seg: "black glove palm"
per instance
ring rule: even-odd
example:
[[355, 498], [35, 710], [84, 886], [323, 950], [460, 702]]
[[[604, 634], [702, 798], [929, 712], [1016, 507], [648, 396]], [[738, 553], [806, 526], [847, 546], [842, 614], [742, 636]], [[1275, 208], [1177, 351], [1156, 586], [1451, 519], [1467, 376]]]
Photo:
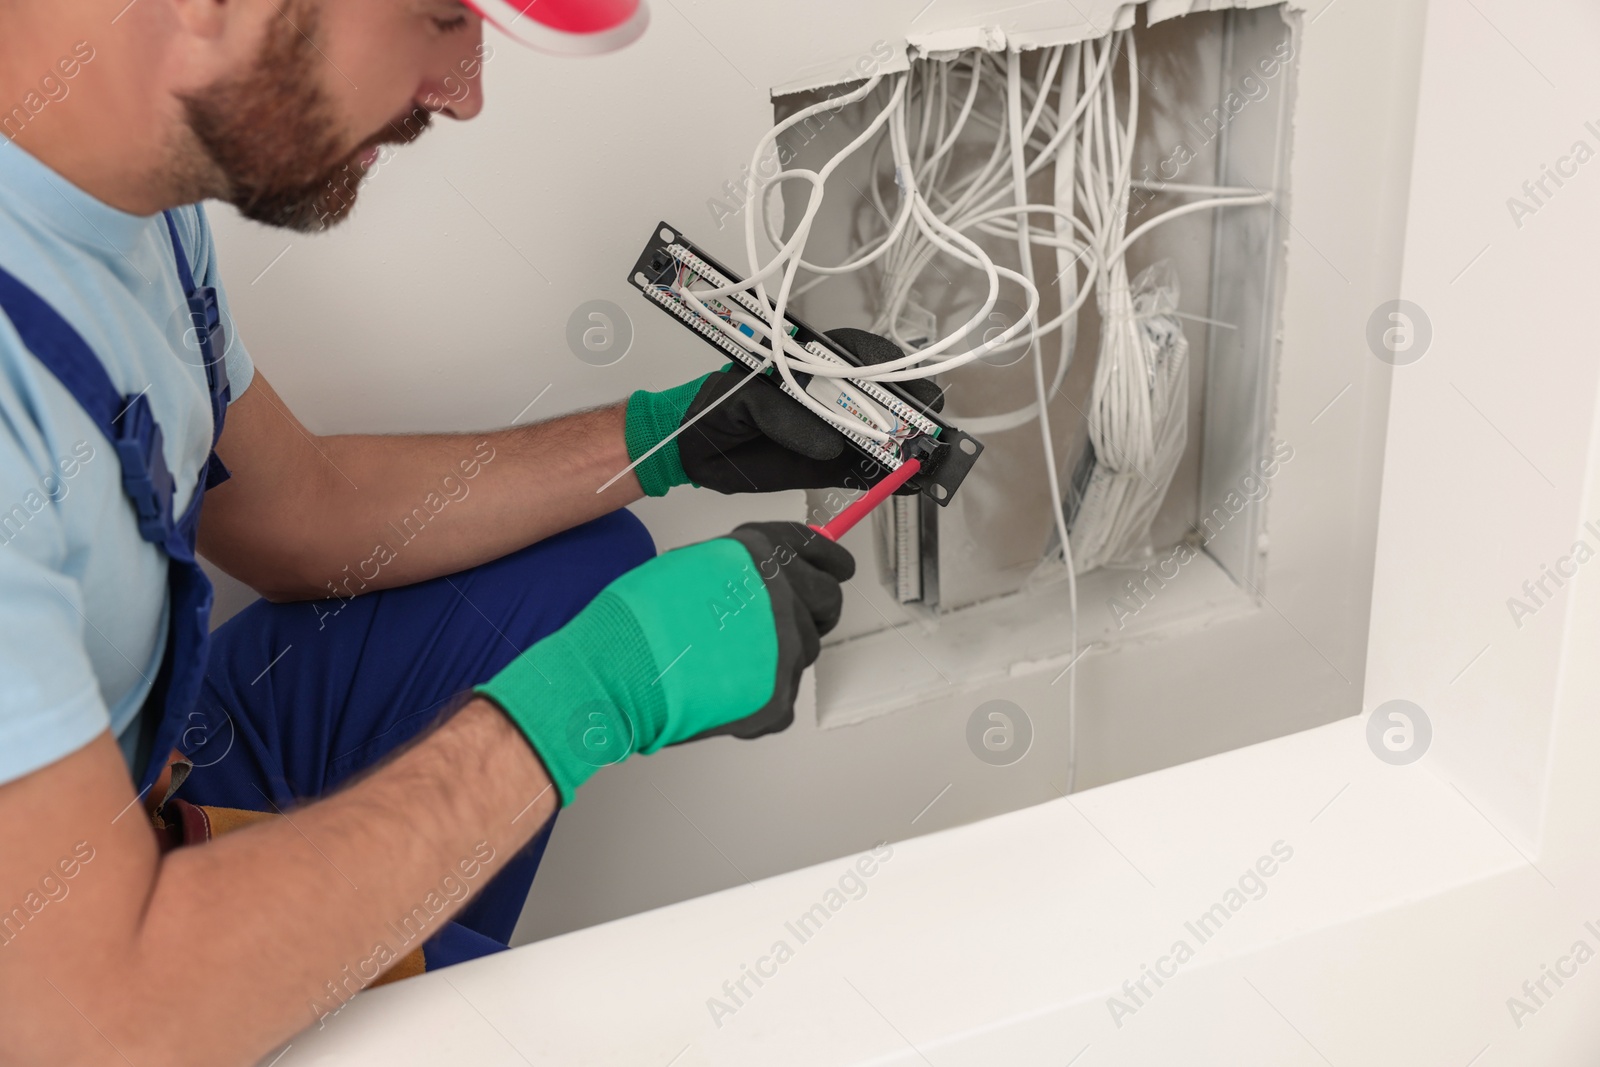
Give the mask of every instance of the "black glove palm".
[[[778, 385], [766, 379], [750, 382], [679, 436], [677, 443], [682, 468], [693, 482], [726, 494], [858, 485], [876, 480], [880, 473], [873, 462], [850, 447], [844, 436], [818, 416], [781, 391]], [[876, 364], [903, 357], [903, 351], [890, 340], [862, 330], [845, 328], [832, 331], [827, 335], [866, 364]], [[685, 423], [736, 386], [750, 372], [741, 365], [708, 376], [682, 418]], [[929, 379], [901, 383], [917, 400], [934, 412], [943, 407], [943, 392]]]

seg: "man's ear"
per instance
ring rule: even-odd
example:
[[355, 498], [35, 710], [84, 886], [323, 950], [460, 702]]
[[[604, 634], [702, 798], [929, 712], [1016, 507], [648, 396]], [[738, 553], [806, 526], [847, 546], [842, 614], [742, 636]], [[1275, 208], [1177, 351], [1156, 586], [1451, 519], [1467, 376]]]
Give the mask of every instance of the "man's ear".
[[167, 0], [183, 31], [188, 34], [202, 39], [215, 40], [224, 36], [231, 21], [239, 17], [244, 4], [237, 0]]
[[139, 0], [139, 7], [164, 3], [167, 13], [165, 30], [176, 47], [174, 79], [176, 87], [189, 91], [216, 83], [218, 79], [237, 74], [254, 63], [259, 53], [265, 28], [274, 21], [294, 19], [296, 9], [305, 6], [289, 0]]

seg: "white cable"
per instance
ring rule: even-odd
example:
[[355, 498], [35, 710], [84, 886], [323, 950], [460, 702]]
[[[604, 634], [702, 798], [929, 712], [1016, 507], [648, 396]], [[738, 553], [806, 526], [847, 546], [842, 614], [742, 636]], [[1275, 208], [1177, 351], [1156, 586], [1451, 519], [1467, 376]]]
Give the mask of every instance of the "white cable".
[[[886, 382], [931, 378], [995, 354], [1022, 350], [1029, 359], [1035, 398], [1017, 411], [955, 418], [972, 433], [1001, 432], [1038, 420], [1055, 538], [1059, 542], [1072, 615], [1072, 667], [1078, 662], [1075, 566], [1055, 454], [1049, 404], [1063, 386], [1072, 358], [1079, 312], [1092, 295], [1099, 297], [1102, 329], [1087, 411], [1093, 454], [1108, 470], [1143, 471], [1156, 457], [1152, 351], [1136, 316], [1126, 257], [1131, 245], [1163, 224], [1203, 210], [1268, 203], [1273, 196], [1235, 187], [1134, 180], [1141, 82], [1135, 36], [1123, 29], [1095, 41], [1048, 50], [1026, 78], [1019, 52], [998, 57], [976, 52], [955, 62], [919, 61], [892, 80], [876, 77], [844, 96], [797, 111], [756, 143], [751, 169], [756, 186], [744, 227], [749, 276], [741, 283], [683, 294], [720, 331], [770, 363], [799, 400], [829, 422], [879, 440], [887, 439], [881, 420], [861, 423], [805, 394], [798, 374]], [[786, 310], [800, 293], [834, 276], [868, 271], [877, 282], [873, 328], [902, 344], [904, 356], [869, 368], [842, 365], [807, 352], [786, 335]], [[806, 260], [806, 246], [826, 196], [828, 179], [846, 159], [870, 144], [868, 200], [881, 214], [884, 226], [835, 265]], [[861, 132], [816, 171], [797, 169], [766, 176], [759, 168], [783, 132], [815, 114], [870, 100], [882, 89], [889, 92]], [[960, 264], [984, 280], [975, 313], [929, 336], [906, 337], [919, 281], [935, 262]], [[803, 208], [784, 241], [768, 208], [772, 189], [794, 179], [808, 183]], [[1036, 247], [1056, 252], [1060, 313], [1043, 323], [1033, 257]], [[1129, 209], [1134, 187], [1193, 199], [1130, 229]], [[1027, 308], [1018, 322], [980, 338], [1006, 286], [1022, 290]], [[728, 308], [729, 323], [709, 310], [704, 299], [750, 292], [763, 312]], [[1031, 203], [1027, 180], [1048, 165], [1055, 166], [1054, 203]], [[999, 264], [974, 238], [982, 234], [1016, 243], [1018, 270]], [[1068, 693], [1068, 791], [1076, 782], [1076, 682]], [[1054, 334], [1058, 346], [1056, 364], [1046, 373], [1043, 341]], [[763, 261], [756, 242], [760, 234], [776, 251]], [[894, 205], [883, 178], [893, 173]], [[1161, 394], [1161, 411], [1174, 400]]]
[[1134, 241], [1155, 227], [1176, 218], [1203, 210], [1232, 206], [1252, 205], [1268, 203], [1273, 199], [1272, 194], [1258, 194], [1254, 195], [1213, 198], [1194, 202], [1172, 209], [1147, 221], [1125, 237], [1116, 249], [1114, 255], [1121, 256]]
[[[1071, 135], [1073, 127], [1086, 106], [1086, 101], [1077, 98], [1083, 46], [1075, 48], [1068, 64], [1062, 68], [1058, 109], [1066, 112], [1070, 91], [1073, 98], [1071, 118], [1058, 129], [1058, 136], [1050, 148], [1054, 155], [1056, 208], [1066, 214], [1055, 216], [1057, 235], [1061, 235], [1063, 217], [1075, 226], [1074, 206], [1076, 142]], [[1075, 792], [1078, 764], [1076, 686], [1076, 667], [1079, 655], [1077, 570], [1070, 538], [1063, 538], [1061, 547], [1068, 587], [1070, 640], [1068, 670], [1071, 674], [1068, 693], [1066, 794]], [[1060, 352], [1056, 379], [1051, 389], [1051, 397], [1059, 389], [1074, 356], [1077, 327], [1076, 309], [1093, 289], [1092, 274], [1087, 273], [1082, 293], [1074, 296], [1077, 283], [1076, 266], [1080, 256], [1067, 263], [1065, 251], [1058, 246], [1057, 259], [1061, 304], [1072, 311], [1071, 328], [1063, 326], [1059, 341]], [[1061, 511], [1059, 497], [1050, 501], [1055, 511]], [[1068, 322], [1066, 310], [1061, 319]]]
[[[1042, 352], [1035, 332], [1030, 343], [1039, 426], [1045, 463], [1047, 498], [1060, 542], [1070, 586], [1069, 625], [1072, 657], [1077, 655], [1077, 623], [1075, 578], [1071, 564], [1070, 538], [1064, 512], [1059, 503], [1061, 492], [1048, 407], [1049, 396], [1045, 383]], [[1008, 118], [1011, 142], [1011, 167], [1016, 199], [1020, 205], [1028, 201], [1021, 98], [1020, 52], [1010, 51], [1007, 57]], [[1075, 784], [1076, 758], [1076, 677], [1074, 673], [1069, 682], [1067, 718], [1068, 722], [1067, 793], [1071, 792]], [[1019, 255], [1024, 274], [1033, 282], [1032, 247], [1030, 229], [1027, 225], [1017, 225]]]
[[[799, 110], [759, 139], [750, 164], [755, 186], [744, 223], [749, 275], [740, 283], [683, 292], [683, 300], [717, 330], [760, 358], [818, 417], [878, 441], [892, 439], [881, 419], [861, 422], [805, 393], [797, 375], [889, 382], [932, 378], [989, 356], [1022, 350], [1029, 359], [1035, 399], [1013, 412], [951, 418], [972, 433], [1006, 432], [1038, 419], [1052, 520], [1068, 587], [1072, 673], [1079, 659], [1075, 553], [1062, 504], [1049, 407], [1071, 367], [1079, 312], [1092, 295], [1101, 301], [1101, 339], [1087, 411], [1093, 454], [1108, 470], [1143, 471], [1157, 459], [1156, 408], [1169, 409], [1175, 398], [1164, 394], [1152, 407], [1152, 352], [1137, 318], [1125, 255], [1132, 244], [1164, 223], [1207, 209], [1268, 203], [1273, 195], [1227, 186], [1134, 180], [1141, 78], [1134, 36], [1124, 29], [1094, 41], [1052, 49], [1040, 57], [1033, 77], [1023, 78], [1021, 55], [973, 52], [953, 62], [918, 61], [898, 77], [875, 77], [845, 95]], [[786, 309], [798, 295], [833, 277], [858, 272], [873, 281], [874, 330], [899, 342], [906, 354], [884, 364], [860, 368], [820, 358], [786, 336]], [[827, 180], [845, 160], [869, 145], [867, 197], [884, 221], [838, 265], [817, 264], [805, 258], [806, 247], [827, 194]], [[817, 170], [761, 171], [779, 136], [813, 115], [859, 103], [872, 109], [864, 130]], [[907, 337], [921, 278], [934, 265], [959, 264], [985, 283], [975, 313], [945, 328]], [[1048, 322], [1039, 322], [1040, 295], [1032, 259], [1035, 247], [1055, 251], [1061, 311]], [[796, 179], [808, 183], [803, 208], [784, 241], [769, 203], [774, 189]], [[1129, 207], [1135, 187], [1192, 199], [1130, 230]], [[1025, 294], [1025, 314], [994, 337], [982, 338], [991, 313], [1009, 285]], [[1075, 789], [1077, 764], [1076, 674], [1067, 694], [1068, 793]], [[1047, 165], [1055, 166], [1054, 203], [1031, 203], [1026, 183]], [[1016, 243], [1017, 270], [997, 263], [974, 238], [981, 234]], [[1131, 531], [1131, 512], [1114, 501], [1112, 523], [1099, 533], [1114, 539]], [[728, 322], [705, 302], [750, 292], [761, 314], [725, 301]], [[1042, 342], [1053, 335], [1058, 346], [1056, 364], [1047, 374]], [[757, 250], [758, 233], [776, 250], [764, 261]], [[1091, 537], [1086, 558], [1094, 559], [1098, 543]], [[895, 204], [884, 179], [892, 173]]]
[[[984, 271], [989, 284], [989, 295], [974, 315], [956, 331], [932, 345], [898, 359], [866, 368], [844, 367], [814, 359], [809, 354], [786, 347], [778, 353], [775, 363], [788, 381], [793, 362], [809, 373], [884, 381], [919, 379], [978, 359], [1014, 338], [1035, 314], [1039, 295], [1023, 275], [995, 264], [974, 241], [943, 223], [920, 196], [906, 146], [904, 93], [907, 82], [902, 75], [890, 104], [864, 133], [832, 159], [820, 172], [787, 171], [769, 181], [810, 177], [814, 189], [788, 248], [804, 243], [796, 239], [808, 233], [820, 204], [819, 191], [827, 176], [887, 119], [904, 197], [909, 205], [909, 214], [925, 239], [950, 256]], [[1028, 310], [1024, 319], [983, 345], [931, 368], [916, 366], [947, 350], [982, 325], [997, 298], [1001, 276], [1020, 285], [1028, 296]], [[753, 212], [746, 220], [746, 245], [754, 276], [763, 277], [771, 273], [771, 263], [762, 268], [755, 250]], [[772, 321], [779, 324], [799, 258], [792, 256], [785, 270]], [[768, 300], [764, 284], [758, 281], [754, 288], [761, 300]], [[769, 325], [768, 336], [780, 332], [775, 325]]]

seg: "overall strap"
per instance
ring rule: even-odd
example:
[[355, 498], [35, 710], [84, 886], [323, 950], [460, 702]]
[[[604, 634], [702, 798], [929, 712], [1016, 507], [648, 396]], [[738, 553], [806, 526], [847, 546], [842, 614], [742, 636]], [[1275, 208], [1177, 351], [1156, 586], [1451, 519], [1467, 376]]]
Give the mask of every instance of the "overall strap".
[[163, 544], [171, 527], [174, 480], [165, 460], [163, 436], [144, 392], [129, 397], [120, 393], [86, 341], [54, 308], [9, 272], [0, 267], [0, 309], [11, 320], [25, 346], [55, 376], [112, 445], [121, 463], [123, 486], [136, 511], [141, 538], [157, 544]]
[[172, 211], [167, 209], [163, 214], [174, 251], [180, 280], [186, 296], [193, 296], [196, 290], [196, 286], [186, 254], [180, 241]]
[[231, 388], [224, 359], [228, 341], [216, 288], [209, 286], [197, 286], [186, 254], [178, 234], [173, 211], [167, 210], [163, 214], [173, 248], [180, 281], [187, 301], [192, 334], [195, 338], [206, 371], [213, 417], [213, 448], [203, 473], [202, 490], [209, 490], [229, 479], [230, 474], [214, 450], [221, 435], [231, 394]]
[[173, 210], [166, 210], [163, 215], [174, 252], [179, 278], [189, 310], [190, 326], [206, 371], [213, 409], [214, 423], [213, 446], [220, 434], [230, 392], [230, 386], [224, 361], [228, 341], [225, 324], [221, 320], [221, 309], [216, 287], [197, 285], [178, 233]]
[[[10, 318], [24, 345], [55, 376], [112, 445], [120, 463], [123, 487], [135, 510], [141, 538], [160, 547], [168, 558], [169, 627], [163, 663], [141, 714], [138, 766], [147, 766], [145, 788], [153, 781], [150, 752], [166, 752], [181, 745], [188, 710], [193, 709], [206, 666], [212, 587], [195, 558], [196, 534], [204, 491], [228, 476], [214, 452], [183, 516], [173, 515], [174, 479], [166, 463], [163, 436], [144, 391], [132, 396], [121, 395], [86, 340], [61, 314], [15, 276], [0, 268], [0, 311]], [[206, 370], [214, 417], [213, 447], [220, 432], [230, 394], [223, 358], [225, 338], [216, 288], [196, 285], [171, 212], [165, 215], [190, 318]]]
[[45, 301], [12, 274], [0, 267], [0, 308], [11, 321], [25, 347], [58, 379], [89, 417], [112, 442], [117, 438], [115, 423], [128, 401], [115, 387], [102, 364], [78, 332]]

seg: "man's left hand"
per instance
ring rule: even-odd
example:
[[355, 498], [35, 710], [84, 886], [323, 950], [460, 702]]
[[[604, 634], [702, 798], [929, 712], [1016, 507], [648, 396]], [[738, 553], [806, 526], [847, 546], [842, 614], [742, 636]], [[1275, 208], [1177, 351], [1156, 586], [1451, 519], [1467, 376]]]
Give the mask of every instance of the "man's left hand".
[[[630, 458], [634, 460], [739, 385], [739, 390], [638, 466], [638, 478], [647, 495], [659, 496], [675, 485], [693, 483], [727, 494], [860, 485], [862, 465], [872, 463], [849, 447], [844, 435], [766, 379], [739, 384], [750, 372], [741, 365], [734, 365], [659, 394], [637, 391], [627, 403], [626, 434]], [[903, 351], [889, 339], [857, 329], [838, 329], [827, 334], [864, 364], [877, 364], [902, 357]], [[930, 380], [912, 380], [901, 384], [929, 409], [936, 412], [943, 406], [942, 391]]]

